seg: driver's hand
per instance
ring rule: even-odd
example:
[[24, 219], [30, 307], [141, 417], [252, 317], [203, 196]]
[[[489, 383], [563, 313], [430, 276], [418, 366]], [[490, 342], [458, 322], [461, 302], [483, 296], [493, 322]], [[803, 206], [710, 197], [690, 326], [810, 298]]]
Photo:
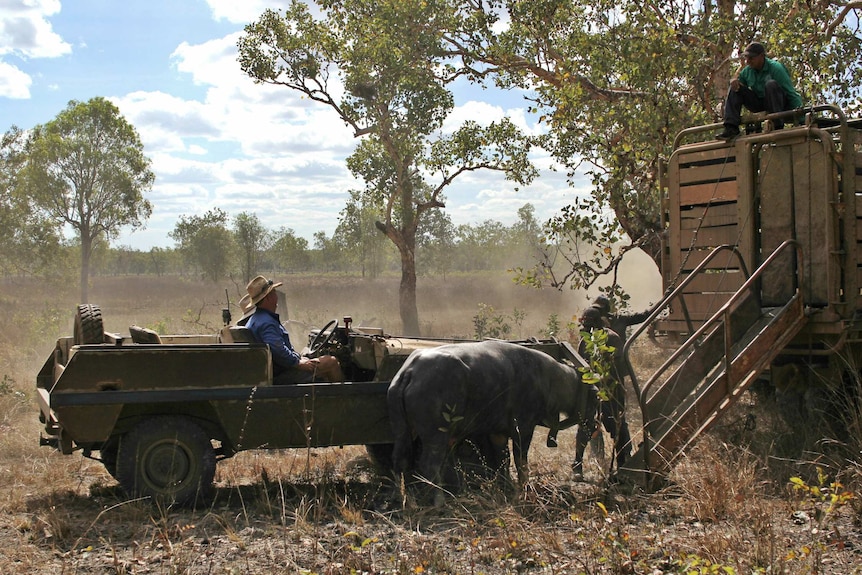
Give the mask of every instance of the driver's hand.
[[300, 361], [299, 365], [300, 369], [308, 371], [314, 371], [318, 367], [319, 361], [317, 358], [311, 358], [303, 357]]

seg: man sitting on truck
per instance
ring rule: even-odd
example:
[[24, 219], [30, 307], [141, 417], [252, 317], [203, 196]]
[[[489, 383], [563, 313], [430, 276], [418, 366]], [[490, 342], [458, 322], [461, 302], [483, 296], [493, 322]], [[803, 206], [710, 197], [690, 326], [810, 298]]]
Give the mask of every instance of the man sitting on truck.
[[[743, 53], [746, 65], [731, 82], [724, 106], [724, 130], [716, 136], [717, 139], [731, 140], [740, 134], [741, 110], [744, 105], [751, 112], [777, 113], [802, 107], [802, 99], [792, 83], [789, 73], [782, 63], [765, 57], [765, 47], [756, 41], [747, 46]], [[782, 129], [785, 121], [778, 119], [773, 121], [773, 128]]]
[[305, 357], [296, 352], [291, 343], [288, 333], [283, 326], [276, 311], [278, 303], [278, 296], [275, 288], [281, 286], [283, 282], [275, 282], [259, 275], [249, 282], [247, 289], [251, 304], [257, 308], [245, 324], [258, 342], [267, 344], [270, 349], [273, 361], [273, 385], [311, 382], [316, 380], [323, 381], [343, 381], [343, 375], [337, 359], [330, 355], [313, 358]]

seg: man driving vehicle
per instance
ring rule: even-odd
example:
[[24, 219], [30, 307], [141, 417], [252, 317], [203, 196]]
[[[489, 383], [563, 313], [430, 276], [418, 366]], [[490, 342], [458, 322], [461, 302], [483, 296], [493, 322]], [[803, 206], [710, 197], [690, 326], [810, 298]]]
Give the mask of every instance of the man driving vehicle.
[[245, 325], [252, 333], [256, 341], [267, 344], [271, 352], [273, 363], [273, 385], [303, 383], [315, 381], [343, 381], [343, 375], [337, 359], [330, 355], [313, 358], [302, 356], [292, 346], [288, 333], [280, 322], [279, 316], [276, 312], [278, 304], [278, 295], [274, 288], [281, 286], [283, 282], [274, 282], [260, 275], [248, 282], [247, 290], [251, 305], [257, 308]]

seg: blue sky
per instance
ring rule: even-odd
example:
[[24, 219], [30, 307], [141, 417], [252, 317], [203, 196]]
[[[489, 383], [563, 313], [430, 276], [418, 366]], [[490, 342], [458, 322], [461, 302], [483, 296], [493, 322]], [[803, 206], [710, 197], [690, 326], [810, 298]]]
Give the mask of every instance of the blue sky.
[[[360, 189], [363, 183], [353, 179], [343, 163], [357, 142], [329, 108], [303, 100], [288, 88], [256, 85], [242, 73], [236, 60], [236, 42], [245, 24], [255, 20], [265, 9], [286, 6], [284, 0], [0, 0], [0, 131], [15, 125], [25, 130], [54, 118], [72, 100], [86, 101], [98, 95], [112, 100], [140, 135], [157, 180], [148, 197], [155, 209], [144, 230], [122, 233], [117, 243], [139, 249], [174, 246], [168, 235], [181, 215], [199, 215], [216, 206], [233, 215], [243, 211], [255, 213], [267, 228], [287, 227], [309, 240], [320, 230], [331, 236], [350, 189]], [[545, 155], [533, 158], [543, 175], [533, 184], [515, 193], [513, 185], [494, 173], [469, 174], [447, 190], [447, 210], [454, 223], [478, 223], [491, 218], [509, 225], [517, 220], [517, 210], [529, 201], [542, 221], [573, 200], [575, 193]], [[519, 93], [481, 90], [465, 85], [456, 91], [457, 106], [443, 130], [452, 130], [467, 118], [488, 122], [507, 115], [529, 132], [537, 130], [534, 119], [525, 115], [525, 103]]]

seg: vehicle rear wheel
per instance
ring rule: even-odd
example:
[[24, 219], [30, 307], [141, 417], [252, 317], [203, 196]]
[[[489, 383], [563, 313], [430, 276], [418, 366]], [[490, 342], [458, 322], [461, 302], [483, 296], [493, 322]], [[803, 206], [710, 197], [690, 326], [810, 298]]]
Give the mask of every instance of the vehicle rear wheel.
[[209, 438], [202, 428], [186, 418], [174, 416], [161, 416], [144, 420], [123, 437], [117, 459], [117, 478], [122, 487], [132, 497], [150, 497], [159, 504], [170, 505], [188, 505], [207, 498], [211, 489], [216, 467], [215, 453]]
[[92, 304], [80, 304], [78, 306], [74, 324], [74, 341], [75, 345], [96, 344], [104, 342], [104, 329], [101, 311], [99, 306]]
[[117, 461], [120, 442], [119, 437], [112, 437], [105, 441], [100, 448], [100, 458], [103, 465], [112, 477], [117, 478]]

